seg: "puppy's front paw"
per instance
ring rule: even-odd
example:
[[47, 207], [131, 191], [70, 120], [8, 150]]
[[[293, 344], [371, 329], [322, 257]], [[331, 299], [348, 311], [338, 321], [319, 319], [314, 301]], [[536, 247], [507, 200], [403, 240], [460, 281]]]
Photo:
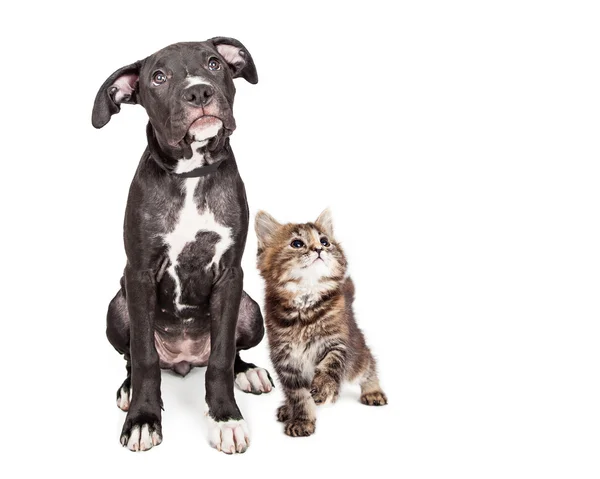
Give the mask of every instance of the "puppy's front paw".
[[216, 421], [208, 415], [209, 427], [209, 441], [212, 447], [227, 454], [242, 453], [246, 451], [249, 446], [249, 433], [247, 425], [243, 419], [239, 420]]
[[245, 392], [256, 394], [269, 393], [273, 388], [273, 382], [267, 370], [259, 367], [255, 367], [239, 373], [236, 375], [235, 382], [238, 388]]
[[311, 386], [310, 393], [316, 405], [320, 405], [329, 402], [335, 402], [339, 394], [339, 386], [335, 380], [329, 375], [322, 373], [317, 373], [314, 377]]
[[293, 437], [297, 437], [308, 436], [312, 435], [315, 431], [315, 421], [297, 420], [292, 420], [286, 424], [284, 430], [286, 435]]
[[373, 392], [363, 393], [360, 399], [363, 404], [368, 405], [381, 406], [387, 404], [387, 398], [383, 391], [371, 391]]
[[144, 414], [141, 414], [134, 418], [127, 417], [123, 429], [120, 440], [122, 445], [132, 451], [143, 451], [148, 450], [155, 446], [159, 445], [162, 441], [162, 430], [160, 422], [156, 416]]

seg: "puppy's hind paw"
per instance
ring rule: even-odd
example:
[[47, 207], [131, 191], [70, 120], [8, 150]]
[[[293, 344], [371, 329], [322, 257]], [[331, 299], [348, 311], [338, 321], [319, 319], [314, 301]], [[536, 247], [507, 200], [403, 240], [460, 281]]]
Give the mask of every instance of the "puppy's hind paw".
[[125, 385], [121, 386], [117, 392], [117, 406], [122, 410], [126, 412], [128, 411], [131, 402], [132, 396], [132, 389], [124, 384]]
[[386, 395], [381, 391], [371, 391], [373, 392], [363, 393], [361, 396], [360, 400], [363, 404], [373, 406], [382, 406], [388, 403]]
[[259, 395], [263, 393], [268, 393], [272, 391], [274, 384], [268, 371], [259, 367], [255, 367], [247, 370], [236, 375], [235, 382], [238, 388], [245, 392]]

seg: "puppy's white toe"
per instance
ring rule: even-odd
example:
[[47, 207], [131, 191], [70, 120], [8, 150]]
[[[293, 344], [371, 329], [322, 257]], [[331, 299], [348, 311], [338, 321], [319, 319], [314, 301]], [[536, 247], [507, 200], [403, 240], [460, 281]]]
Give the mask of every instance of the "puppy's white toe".
[[249, 432], [246, 422], [242, 420], [216, 421], [208, 415], [209, 429], [209, 443], [218, 450], [228, 454], [241, 453], [245, 452], [249, 445]]
[[237, 374], [235, 379], [235, 383], [237, 387], [241, 390], [246, 392], [250, 392], [252, 391], [252, 387], [246, 375], [247, 374], [243, 372]]
[[132, 430], [126, 445], [129, 450], [134, 451], [144, 451], [148, 450], [162, 442], [162, 439], [156, 431], [150, 432], [150, 427], [147, 423], [140, 426], [134, 426]]
[[267, 393], [271, 391], [273, 387], [269, 374], [265, 369], [258, 367], [254, 368], [251, 368], [244, 372], [238, 373], [236, 376], [235, 383], [238, 387], [240, 389], [245, 392], [250, 392], [256, 394]]

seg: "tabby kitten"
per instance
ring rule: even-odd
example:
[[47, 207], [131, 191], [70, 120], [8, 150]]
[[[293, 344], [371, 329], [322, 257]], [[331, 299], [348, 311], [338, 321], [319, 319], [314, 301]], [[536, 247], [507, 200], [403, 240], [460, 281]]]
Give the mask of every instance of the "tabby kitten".
[[282, 225], [267, 213], [262, 211], [257, 214], [255, 227], [258, 238], [258, 267], [266, 283], [266, 322], [271, 358], [285, 395], [285, 402], [278, 410], [277, 419], [285, 424], [285, 434], [292, 436], [309, 436], [315, 431], [315, 405], [337, 400], [342, 380], [358, 380], [361, 387], [361, 402], [368, 405], [386, 405], [388, 400], [380, 387], [376, 370], [376, 363], [355, 320], [353, 312], [354, 286], [352, 280], [346, 275], [347, 261], [341, 248], [334, 238], [330, 210], [325, 210], [314, 223]]

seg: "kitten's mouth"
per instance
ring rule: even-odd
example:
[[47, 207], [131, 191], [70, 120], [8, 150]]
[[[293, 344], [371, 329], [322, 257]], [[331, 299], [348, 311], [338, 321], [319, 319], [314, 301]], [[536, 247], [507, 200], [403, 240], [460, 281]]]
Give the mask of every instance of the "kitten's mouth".
[[315, 259], [310, 265], [311, 266], [317, 263], [319, 260], [323, 262], [324, 264], [324, 259], [321, 257], [319, 257]]

